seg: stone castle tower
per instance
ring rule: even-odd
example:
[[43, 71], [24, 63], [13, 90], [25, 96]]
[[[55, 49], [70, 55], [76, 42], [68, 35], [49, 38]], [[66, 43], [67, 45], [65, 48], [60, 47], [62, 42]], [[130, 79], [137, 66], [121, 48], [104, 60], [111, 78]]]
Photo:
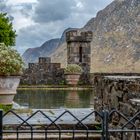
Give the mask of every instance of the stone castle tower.
[[77, 30], [74, 30], [70, 31], [66, 33], [67, 49], [67, 54], [68, 60], [67, 58], [68, 64], [77, 64], [81, 66], [83, 68], [84, 72], [85, 73], [89, 73], [90, 71], [90, 62], [91, 48], [90, 43], [92, 39], [92, 32], [90, 31], [84, 32], [80, 32]]

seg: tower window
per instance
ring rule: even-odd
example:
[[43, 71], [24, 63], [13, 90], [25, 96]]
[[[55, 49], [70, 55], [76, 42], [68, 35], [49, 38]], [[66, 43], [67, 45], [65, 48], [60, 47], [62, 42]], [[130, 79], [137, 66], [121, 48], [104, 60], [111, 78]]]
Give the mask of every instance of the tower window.
[[82, 47], [80, 45], [79, 50], [79, 62], [82, 62]]

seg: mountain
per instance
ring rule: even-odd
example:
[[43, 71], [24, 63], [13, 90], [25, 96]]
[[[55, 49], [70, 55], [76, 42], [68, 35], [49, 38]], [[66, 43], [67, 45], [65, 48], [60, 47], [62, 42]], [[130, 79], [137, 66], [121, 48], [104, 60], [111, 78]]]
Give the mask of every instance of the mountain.
[[52, 39], [48, 41], [47, 41], [39, 47], [34, 48], [30, 48], [26, 50], [22, 56], [23, 59], [26, 64], [33, 62], [37, 62], [39, 57], [47, 57], [52, 53], [53, 53], [56, 48], [57, 48], [60, 41], [60, 39], [58, 38], [54, 39]]
[[[87, 22], [87, 23], [84, 27], [79, 30], [83, 31], [93, 31], [93, 39], [91, 43], [91, 72], [140, 72], [140, 0], [114, 0], [113, 2], [104, 9], [98, 12], [96, 17]], [[52, 56], [53, 63], [54, 62], [61, 62], [63, 67], [65, 67], [67, 63], [67, 51], [66, 46], [67, 48], [66, 42], [63, 42], [56, 50], [51, 56]]]

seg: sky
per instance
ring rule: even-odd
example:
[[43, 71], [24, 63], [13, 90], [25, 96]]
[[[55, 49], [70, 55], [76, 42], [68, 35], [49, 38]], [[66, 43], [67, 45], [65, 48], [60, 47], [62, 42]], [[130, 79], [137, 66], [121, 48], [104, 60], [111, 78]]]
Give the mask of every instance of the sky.
[[16, 48], [22, 55], [26, 49], [31, 48], [37, 47], [41, 46], [44, 42], [50, 39], [56, 38], [60, 38], [64, 30], [68, 28], [80, 28], [84, 26], [91, 18], [95, 17], [98, 11], [103, 9], [104, 8], [114, 0], [0, 0], [0, 12], [7, 12], [13, 24], [14, 29], [15, 29], [17, 34], [16, 43]]

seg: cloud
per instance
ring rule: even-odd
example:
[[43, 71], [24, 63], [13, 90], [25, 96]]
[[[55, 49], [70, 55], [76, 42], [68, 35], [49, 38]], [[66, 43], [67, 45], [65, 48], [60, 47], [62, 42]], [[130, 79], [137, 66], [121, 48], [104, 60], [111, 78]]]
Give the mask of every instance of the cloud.
[[26, 27], [19, 30], [17, 39], [16, 44], [18, 50], [23, 53], [26, 49], [31, 48], [38, 47], [46, 41], [53, 38], [59, 38], [62, 33], [63, 29], [63, 25], [61, 26], [59, 26], [59, 21], [54, 23], [53, 22], [45, 24], [40, 25], [40, 24], [37, 23], [31, 26]]
[[5, 1], [0, 0], [0, 12], [4, 12], [5, 11], [6, 7]]
[[98, 11], [103, 9], [105, 7], [114, 0], [76, 0], [77, 4], [77, 6], [75, 10], [73, 11], [76, 12], [80, 15], [83, 14], [88, 15], [93, 17], [94, 16], [95, 16]]
[[[108, 4], [112, 2], [114, 0], [44, 0], [38, 0], [38, 5], [37, 5], [33, 16], [33, 20], [38, 23], [42, 24], [50, 22], [55, 22], [59, 20], [60, 21], [65, 22], [70, 21], [72, 24], [72, 19], [74, 23], [75, 20], [76, 21], [75, 24], [76, 25], [80, 23], [81, 23], [81, 18], [84, 22], [84, 23], [91, 18], [95, 16], [98, 11], [102, 9]], [[71, 21], [69, 20], [70, 18], [71, 20]], [[76, 19], [77, 17], [77, 21]], [[83, 25], [83, 22], [82, 23]]]
[[36, 0], [7, 0], [7, 4], [11, 5], [15, 5], [25, 3], [36, 3], [38, 1]]
[[69, 17], [71, 13], [72, 9], [73, 5], [74, 7], [75, 1], [73, 0], [44, 0], [46, 1], [42, 0], [37, 1], [39, 2], [37, 8], [36, 6], [35, 15], [34, 14], [33, 18], [35, 21], [36, 22], [52, 22], [60, 20], [63, 20]]
[[11, 7], [7, 5], [7, 0], [0, 0], [0, 12], [5, 13], [9, 13], [10, 15]]
[[21, 29], [25, 27], [31, 26], [34, 25], [34, 22], [31, 17], [32, 17], [33, 9], [33, 5], [29, 4], [28, 4], [24, 3], [26, 4], [21, 4], [12, 6], [11, 13], [13, 17], [14, 15], [14, 19], [13, 23], [14, 27], [17, 31], [17, 32]]
[[22, 1], [17, 0], [13, 0], [13, 2], [12, 4], [12, 0], [0, 0], [0, 12], [7, 13], [7, 14], [10, 18], [13, 24], [14, 29], [18, 32], [21, 29], [28, 26], [32, 26], [34, 22], [32, 19], [32, 13], [34, 12], [34, 8], [33, 8], [36, 3], [32, 3], [30, 2], [34, 0], [29, 0], [28, 3], [22, 3], [26, 1], [27, 0], [20, 0]]

